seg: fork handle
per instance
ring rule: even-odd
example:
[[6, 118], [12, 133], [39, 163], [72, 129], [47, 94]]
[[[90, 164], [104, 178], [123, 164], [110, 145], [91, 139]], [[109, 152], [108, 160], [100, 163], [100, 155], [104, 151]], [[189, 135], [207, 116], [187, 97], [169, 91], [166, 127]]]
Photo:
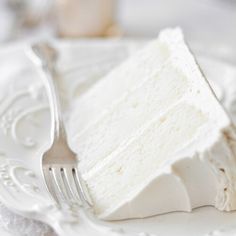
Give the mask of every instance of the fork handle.
[[51, 47], [48, 43], [41, 42], [40, 44], [36, 44], [31, 46], [30, 51], [29, 49], [28, 54], [35, 64], [39, 70], [39, 74], [40, 74], [43, 80], [47, 93], [49, 101], [50, 108], [51, 114], [51, 136], [52, 140], [56, 141], [60, 138], [66, 140], [66, 133], [63, 121], [61, 110], [60, 100], [57, 87], [58, 78], [59, 78], [58, 74], [56, 71], [55, 66], [57, 58], [57, 53], [55, 49]]
[[61, 107], [60, 98], [58, 92], [59, 91], [57, 87], [58, 75], [52, 63], [42, 63], [41, 65], [40, 72], [47, 92], [48, 100], [49, 98], [49, 103], [51, 114], [51, 127], [52, 125], [51, 132], [51, 139], [55, 141], [59, 139], [63, 139], [66, 140], [66, 133], [65, 129], [62, 115], [61, 111]]

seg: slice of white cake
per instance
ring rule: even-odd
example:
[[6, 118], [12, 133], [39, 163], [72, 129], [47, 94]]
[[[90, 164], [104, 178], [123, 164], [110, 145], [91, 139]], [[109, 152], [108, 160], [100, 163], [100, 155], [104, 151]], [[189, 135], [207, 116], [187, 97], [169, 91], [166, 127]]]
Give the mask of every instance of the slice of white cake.
[[83, 178], [87, 184], [94, 206], [95, 212], [100, 218], [112, 220], [143, 217], [174, 211], [189, 211], [193, 208], [206, 205], [212, 205], [219, 209], [228, 211], [236, 208], [236, 136], [235, 129], [226, 113], [217, 100], [195, 61], [184, 41], [182, 33], [179, 29], [161, 31], [158, 38], [149, 44], [111, 72], [87, 92], [80, 97], [76, 104], [70, 123], [74, 125], [73, 129], [74, 141], [80, 161], [80, 169]]

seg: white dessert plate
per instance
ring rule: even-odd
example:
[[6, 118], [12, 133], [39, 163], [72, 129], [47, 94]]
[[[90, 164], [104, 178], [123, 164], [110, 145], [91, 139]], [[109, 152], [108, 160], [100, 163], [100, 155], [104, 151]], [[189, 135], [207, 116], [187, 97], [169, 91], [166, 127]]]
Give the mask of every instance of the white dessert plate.
[[[9, 208], [15, 212], [50, 224], [60, 231], [57, 225], [52, 222], [56, 219], [67, 228], [76, 226], [68, 223], [66, 217], [52, 205], [43, 185], [40, 169], [40, 157], [49, 140], [49, 111], [46, 96], [40, 79], [36, 73], [34, 67], [24, 54], [24, 47], [21, 45], [0, 50], [0, 178], [0, 200]], [[139, 43], [118, 41], [82, 41], [78, 42], [55, 42], [61, 55], [58, 67], [63, 76], [60, 82], [61, 94], [64, 100], [66, 119], [70, 114], [70, 110], [78, 97], [112, 68], [133, 52]], [[211, 207], [202, 207], [190, 213], [177, 212], [139, 220], [133, 220], [107, 223], [109, 229], [117, 234], [146, 236], [173, 235], [180, 236], [195, 235], [236, 235], [236, 212], [220, 212]], [[236, 121], [236, 68], [218, 60], [200, 56], [199, 62], [217, 95], [231, 115], [233, 120]]]

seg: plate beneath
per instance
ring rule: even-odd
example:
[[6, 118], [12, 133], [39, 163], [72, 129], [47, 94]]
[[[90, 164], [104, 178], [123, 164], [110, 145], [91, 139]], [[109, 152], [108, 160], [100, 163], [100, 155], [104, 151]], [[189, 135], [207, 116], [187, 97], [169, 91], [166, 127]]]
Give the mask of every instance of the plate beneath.
[[[28, 217], [34, 217], [34, 211], [48, 205], [49, 201], [43, 186], [39, 165], [41, 154], [49, 141], [49, 111], [47, 101], [41, 81], [34, 70], [33, 66], [24, 54], [23, 45], [11, 48], [0, 50], [0, 72], [1, 76], [0, 83], [0, 200], [12, 210]], [[78, 97], [85, 92], [111, 69], [135, 51], [140, 44], [138, 42], [109, 40], [103, 41], [55, 42], [61, 54], [58, 68], [63, 76], [59, 82], [64, 103], [65, 117], [67, 121], [70, 114], [70, 110]], [[109, 223], [110, 227], [120, 235], [131, 232], [138, 236], [199, 235], [236, 235], [236, 212], [227, 213], [218, 211], [211, 207], [198, 208], [190, 213], [171, 213], [141, 220], [132, 220]], [[233, 120], [236, 121], [236, 68], [223, 62], [201, 55], [197, 58], [218, 97], [231, 115]], [[8, 229], [14, 226], [9, 225]]]

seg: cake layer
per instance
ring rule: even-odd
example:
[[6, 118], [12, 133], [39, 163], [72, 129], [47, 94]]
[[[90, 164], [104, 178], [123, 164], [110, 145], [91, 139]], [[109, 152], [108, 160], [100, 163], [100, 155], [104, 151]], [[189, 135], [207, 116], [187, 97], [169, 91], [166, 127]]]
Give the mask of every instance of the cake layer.
[[130, 198], [131, 194], [139, 191], [152, 178], [157, 175], [157, 174], [166, 161], [174, 158], [177, 151], [182, 149], [188, 144], [192, 142], [197, 136], [199, 129], [205, 125], [208, 121], [206, 116], [200, 111], [190, 105], [184, 103], [180, 103], [161, 116], [149, 122], [144, 129], [139, 131], [139, 133], [125, 144], [116, 150], [103, 162], [99, 162], [96, 168], [84, 175], [84, 177], [88, 185], [93, 200], [97, 203], [95, 207], [97, 213], [100, 214], [104, 209], [108, 209], [120, 203], [125, 199]]
[[170, 56], [171, 52], [170, 51], [169, 42], [168, 42], [160, 37], [159, 39], [154, 41], [147, 45], [148, 49], [146, 48], [137, 52], [129, 59], [116, 68], [88, 91], [79, 98], [76, 105], [74, 110], [72, 111], [70, 132], [73, 134], [83, 131], [88, 125], [99, 117], [103, 111], [107, 109], [133, 87], [141, 83], [149, 77], [157, 73]]
[[106, 111], [85, 130], [77, 135], [77, 142], [79, 143], [77, 152], [80, 157], [81, 166], [81, 172], [85, 173], [95, 166], [100, 161], [105, 158], [122, 143], [126, 143], [134, 133], [150, 119], [161, 114], [172, 105], [181, 99], [188, 91], [190, 85], [184, 74], [176, 68], [168, 64], [168, 66], [164, 66], [161, 70], [154, 74], [138, 86], [133, 88], [123, 96], [111, 107]]

